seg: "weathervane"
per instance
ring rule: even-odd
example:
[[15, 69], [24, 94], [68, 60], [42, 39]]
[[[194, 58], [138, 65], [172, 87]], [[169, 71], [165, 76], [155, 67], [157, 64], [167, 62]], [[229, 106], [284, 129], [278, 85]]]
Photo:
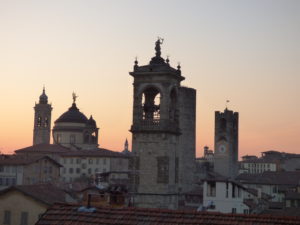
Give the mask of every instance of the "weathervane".
[[73, 103], [75, 103], [77, 98], [79, 97], [74, 93], [76, 92], [73, 92], [72, 95], [73, 99]]
[[228, 103], [230, 102], [230, 100], [226, 100], [226, 103], [225, 106], [227, 110]]

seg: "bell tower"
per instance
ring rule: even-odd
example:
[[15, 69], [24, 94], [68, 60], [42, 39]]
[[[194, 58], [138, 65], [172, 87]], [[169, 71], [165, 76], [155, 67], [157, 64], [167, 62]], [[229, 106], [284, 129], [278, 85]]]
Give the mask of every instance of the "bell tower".
[[215, 140], [214, 167], [214, 171], [219, 174], [226, 177], [235, 178], [238, 172], [238, 122], [239, 114], [230, 110], [226, 108], [223, 112], [215, 111]]
[[164, 40], [159, 38], [155, 44], [155, 49], [156, 55], [153, 57], [148, 65], [139, 66], [137, 60], [135, 60], [134, 70], [129, 74], [134, 77], [133, 110], [133, 122], [131, 127], [132, 137], [132, 152], [134, 156], [134, 166], [135, 173], [133, 181], [135, 186], [135, 205], [139, 207], [162, 208], [170, 208], [174, 209], [178, 208], [179, 194], [192, 188], [194, 180], [195, 138], [195, 107], [196, 91], [190, 88], [182, 87], [180, 82], [185, 79], [181, 74], [181, 69], [179, 65], [176, 69], [170, 66], [168, 57], [166, 60], [161, 57], [161, 45]]
[[42, 144], [49, 144], [50, 142], [51, 122], [51, 114], [52, 108], [51, 104], [48, 104], [48, 98], [46, 94], [45, 93], [45, 88], [43, 88], [43, 92], [39, 99], [39, 103], [37, 104], [36, 102], [34, 109], [35, 112], [34, 117], [34, 124], [33, 141], [33, 145]]

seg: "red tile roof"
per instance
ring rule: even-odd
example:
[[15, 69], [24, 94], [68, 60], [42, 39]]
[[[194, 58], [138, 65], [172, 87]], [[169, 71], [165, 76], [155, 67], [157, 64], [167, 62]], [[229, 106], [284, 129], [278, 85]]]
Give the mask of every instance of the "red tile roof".
[[78, 212], [79, 205], [58, 203], [47, 210], [45, 214], [40, 218], [36, 225], [55, 225], [53, 224], [65, 225], [69, 224], [76, 225], [87, 225], [100, 224], [111, 225], [115, 224], [122, 225], [195, 225], [255, 225], [300, 225], [300, 217], [283, 217], [264, 215], [227, 214], [207, 212], [186, 211], [159, 209], [126, 208], [119, 208], [97, 207], [95, 212]]
[[11, 191], [17, 191], [23, 193], [23, 194], [32, 198], [38, 201], [50, 206], [56, 202], [65, 202], [67, 193], [64, 190], [54, 186], [50, 184], [38, 184], [34, 185], [24, 185], [12, 186], [3, 190], [0, 191], [0, 195], [3, 195]]

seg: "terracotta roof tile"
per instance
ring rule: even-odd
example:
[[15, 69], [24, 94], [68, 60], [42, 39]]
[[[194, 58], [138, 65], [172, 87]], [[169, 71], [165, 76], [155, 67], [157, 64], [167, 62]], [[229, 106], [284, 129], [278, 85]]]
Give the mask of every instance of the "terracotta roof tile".
[[90, 224], [88, 225], [97, 224], [108, 224], [131, 225], [169, 225], [173, 224], [188, 225], [196, 224], [215, 225], [269, 225], [273, 224], [282, 225], [300, 225], [300, 217], [282, 217], [266, 215], [254, 215], [232, 214], [225, 214], [209, 212], [184, 211], [172, 210], [152, 209], [130, 208], [96, 208], [96, 211], [92, 213], [84, 212], [78, 212], [79, 205], [58, 203], [47, 210], [47, 211], [35, 225], [52, 225], [56, 224], [65, 225], [70, 224], [74, 225], [76, 224], [81, 225]]

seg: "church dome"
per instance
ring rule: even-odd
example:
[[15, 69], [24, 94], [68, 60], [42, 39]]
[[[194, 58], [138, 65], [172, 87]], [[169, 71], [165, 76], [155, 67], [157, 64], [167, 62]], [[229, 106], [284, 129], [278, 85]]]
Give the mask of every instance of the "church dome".
[[79, 123], [87, 123], [88, 121], [87, 117], [82, 113], [80, 112], [75, 103], [74, 102], [67, 112], [63, 113], [55, 122], [56, 123], [64, 122]]

